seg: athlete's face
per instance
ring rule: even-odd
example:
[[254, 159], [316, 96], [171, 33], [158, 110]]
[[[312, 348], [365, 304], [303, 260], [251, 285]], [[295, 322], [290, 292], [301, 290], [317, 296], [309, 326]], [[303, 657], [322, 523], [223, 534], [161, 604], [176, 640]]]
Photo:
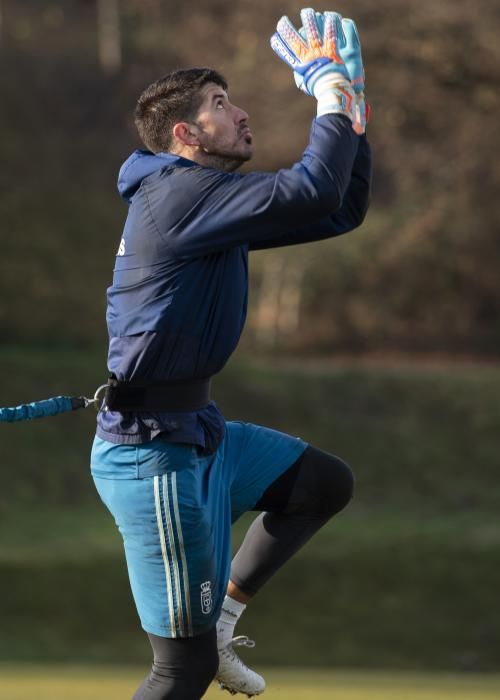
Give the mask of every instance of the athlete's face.
[[248, 114], [241, 109], [231, 104], [224, 89], [213, 83], [207, 83], [202, 89], [202, 96], [203, 100], [195, 121], [195, 125], [198, 130], [197, 135], [201, 150], [208, 158], [214, 166], [229, 171], [235, 170], [243, 163], [251, 158], [253, 153], [252, 135], [248, 125]]

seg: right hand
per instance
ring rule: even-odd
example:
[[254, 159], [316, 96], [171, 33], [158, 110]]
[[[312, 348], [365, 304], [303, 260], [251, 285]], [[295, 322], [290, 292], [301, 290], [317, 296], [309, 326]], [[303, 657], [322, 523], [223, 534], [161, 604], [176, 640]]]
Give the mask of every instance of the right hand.
[[347, 18], [342, 18], [342, 26], [345, 39], [345, 43], [341, 49], [341, 56], [344, 61], [350, 77], [354, 90], [358, 94], [364, 91], [365, 83], [365, 75], [360, 43], [359, 36], [355, 22]]
[[301, 10], [300, 14], [303, 26], [301, 35], [286, 16], [282, 17], [277, 24], [277, 31], [271, 38], [271, 46], [280, 58], [286, 62], [301, 79], [301, 89], [310, 94], [315, 96], [318, 101], [318, 116], [328, 113], [340, 113], [354, 120], [355, 97], [348, 70], [340, 52], [346, 45], [340, 13], [327, 12], [322, 15], [309, 8]]
[[364, 133], [370, 116], [370, 107], [365, 100], [364, 90], [365, 86], [365, 74], [358, 31], [354, 21], [347, 18], [342, 18], [342, 24], [343, 30], [346, 41], [341, 50], [341, 56], [345, 63], [355, 92], [356, 101], [355, 106], [355, 117], [353, 121], [353, 127], [356, 133], [360, 134]]

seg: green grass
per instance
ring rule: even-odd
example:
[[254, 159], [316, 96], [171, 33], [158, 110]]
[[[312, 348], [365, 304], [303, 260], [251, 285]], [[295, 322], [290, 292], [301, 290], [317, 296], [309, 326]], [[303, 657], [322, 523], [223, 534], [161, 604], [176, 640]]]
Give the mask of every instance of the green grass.
[[[334, 671], [330, 672], [305, 670], [269, 670], [264, 672], [268, 687], [263, 697], [269, 700], [497, 700], [500, 692], [500, 676], [483, 676], [377, 673]], [[74, 700], [126, 700], [131, 697], [144, 674], [144, 669], [86, 667], [76, 666], [72, 667], [4, 666], [0, 667], [1, 696], [9, 700], [66, 700], [70, 697]], [[205, 695], [206, 700], [222, 700], [231, 696], [226, 693], [222, 694], [214, 683]]]

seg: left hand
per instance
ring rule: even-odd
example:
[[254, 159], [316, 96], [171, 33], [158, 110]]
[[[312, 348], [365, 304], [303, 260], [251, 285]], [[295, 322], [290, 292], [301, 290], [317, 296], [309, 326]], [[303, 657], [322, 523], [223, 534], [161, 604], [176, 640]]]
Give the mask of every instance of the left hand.
[[[338, 55], [344, 63], [348, 73], [349, 78], [355, 92], [360, 93], [364, 91], [365, 83], [365, 74], [358, 31], [355, 22], [348, 18], [341, 18], [341, 25], [343, 33], [342, 41], [337, 42]], [[338, 13], [326, 12], [323, 13], [315, 12], [315, 24], [318, 29], [318, 33], [324, 46], [327, 42], [324, 36], [325, 34], [325, 25], [327, 25], [327, 32], [331, 24], [332, 16]], [[295, 69], [294, 74], [296, 84], [301, 90], [307, 94], [312, 94], [311, 87], [304, 78], [302, 71]], [[303, 25], [298, 32], [303, 38], [307, 38], [307, 30]]]
[[277, 55], [294, 70], [294, 76], [300, 76], [301, 84], [297, 83], [300, 88], [309, 95], [315, 95], [315, 86], [319, 78], [329, 75], [342, 82], [349, 82], [349, 76], [347, 68], [341, 56], [341, 48], [345, 43], [341, 21], [341, 17], [338, 13], [330, 12], [323, 14], [315, 12], [312, 8], [303, 8], [300, 13], [303, 25], [299, 33], [286, 16], [282, 17], [277, 24], [277, 30], [271, 38], [271, 46]]
[[[355, 93], [355, 104], [353, 112], [353, 127], [357, 134], [364, 134], [370, 115], [370, 106], [366, 103], [364, 94], [365, 82], [365, 74], [358, 31], [355, 22], [348, 18], [342, 18], [341, 23], [343, 34], [343, 41], [338, 43], [338, 54], [343, 61], [348, 72], [351, 84]], [[315, 18], [320, 36], [324, 36], [325, 21], [328, 15], [332, 15], [335, 13], [327, 12], [323, 13], [315, 12]], [[300, 72], [295, 71], [294, 76], [297, 86], [307, 94], [311, 94], [309, 86]], [[299, 30], [299, 35], [306, 37], [306, 30], [302, 26]]]

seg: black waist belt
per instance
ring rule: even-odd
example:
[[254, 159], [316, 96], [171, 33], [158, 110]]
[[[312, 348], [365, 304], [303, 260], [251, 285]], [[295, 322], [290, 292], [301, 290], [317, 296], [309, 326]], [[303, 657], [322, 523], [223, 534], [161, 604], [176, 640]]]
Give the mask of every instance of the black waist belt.
[[198, 380], [171, 382], [160, 382], [150, 383], [134, 381], [122, 381], [111, 375], [108, 381], [104, 399], [104, 405], [107, 410], [123, 412], [148, 412], [155, 411], [180, 412], [200, 410], [208, 405], [210, 401], [210, 378]]

